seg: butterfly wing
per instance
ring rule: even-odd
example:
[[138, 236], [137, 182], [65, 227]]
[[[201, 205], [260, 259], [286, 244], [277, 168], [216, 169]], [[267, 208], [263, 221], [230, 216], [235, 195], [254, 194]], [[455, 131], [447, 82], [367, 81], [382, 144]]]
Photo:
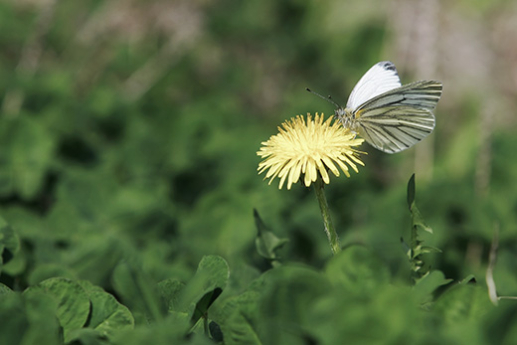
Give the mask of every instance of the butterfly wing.
[[373, 98], [360, 105], [354, 112], [358, 132], [369, 144], [386, 153], [395, 153], [407, 149], [420, 141], [433, 131], [435, 124], [435, 119], [432, 111], [441, 97], [442, 89], [442, 83], [434, 81], [419, 81], [388, 91]]
[[350, 109], [355, 109], [372, 98], [391, 90], [401, 86], [401, 82], [394, 64], [388, 61], [384, 61], [376, 64], [367, 71], [355, 86], [350, 95], [346, 107]]

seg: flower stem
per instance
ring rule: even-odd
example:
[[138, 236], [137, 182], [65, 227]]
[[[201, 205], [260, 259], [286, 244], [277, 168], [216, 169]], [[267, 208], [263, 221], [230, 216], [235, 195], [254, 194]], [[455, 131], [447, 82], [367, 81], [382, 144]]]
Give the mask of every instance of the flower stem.
[[331, 220], [329, 207], [324, 193], [324, 184], [321, 178], [322, 177], [318, 177], [315, 183], [314, 188], [319, 204], [321, 213], [322, 215], [325, 229], [330, 245], [333, 254], [335, 255], [341, 251], [341, 247], [339, 241], [339, 239]]

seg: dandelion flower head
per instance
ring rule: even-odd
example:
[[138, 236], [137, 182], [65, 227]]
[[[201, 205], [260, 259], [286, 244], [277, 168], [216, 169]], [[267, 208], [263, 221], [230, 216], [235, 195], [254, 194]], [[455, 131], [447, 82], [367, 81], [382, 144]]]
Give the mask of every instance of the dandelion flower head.
[[270, 137], [266, 142], [262, 142], [262, 146], [257, 154], [264, 159], [258, 166], [259, 174], [267, 170], [265, 179], [270, 178], [269, 185], [275, 177], [280, 178], [279, 188], [281, 189], [287, 179], [287, 189], [291, 188], [292, 184], [297, 183], [301, 176], [304, 175], [304, 183], [307, 187], [318, 178], [318, 173], [326, 184], [330, 183], [328, 169], [336, 176], [340, 175], [338, 167], [350, 178], [348, 165], [356, 172], [358, 172], [357, 165], [364, 165], [357, 155], [362, 152], [352, 148], [361, 145], [363, 139], [356, 138], [355, 133], [346, 128], [338, 121], [333, 121], [332, 116], [324, 122], [324, 115], [316, 113], [314, 120], [309, 113], [306, 120], [300, 115], [285, 122], [279, 128], [279, 133]]

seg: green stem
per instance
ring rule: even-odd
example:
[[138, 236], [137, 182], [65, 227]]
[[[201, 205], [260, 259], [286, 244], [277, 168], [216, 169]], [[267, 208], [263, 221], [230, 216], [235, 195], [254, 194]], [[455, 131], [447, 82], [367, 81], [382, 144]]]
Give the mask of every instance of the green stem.
[[341, 251], [341, 247], [339, 241], [339, 239], [331, 220], [329, 207], [324, 193], [324, 184], [321, 178], [322, 177], [318, 177], [315, 183], [314, 188], [319, 204], [321, 213], [322, 215], [325, 229], [330, 245], [333, 254], [335, 255]]
[[207, 317], [203, 317], [203, 322], [205, 335], [208, 337], [210, 337], [209, 330], [208, 322], [208, 318]]

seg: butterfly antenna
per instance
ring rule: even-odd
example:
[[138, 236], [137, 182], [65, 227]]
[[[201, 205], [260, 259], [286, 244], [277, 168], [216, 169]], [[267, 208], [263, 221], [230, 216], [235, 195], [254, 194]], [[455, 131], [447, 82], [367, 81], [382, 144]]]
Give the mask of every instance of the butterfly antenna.
[[334, 106], [338, 108], [342, 108], [339, 104], [332, 99], [330, 95], [329, 95], [326, 97], [325, 97], [320, 94], [315, 92], [308, 88], [306, 88], [307, 91], [329, 102], [334, 105]]

